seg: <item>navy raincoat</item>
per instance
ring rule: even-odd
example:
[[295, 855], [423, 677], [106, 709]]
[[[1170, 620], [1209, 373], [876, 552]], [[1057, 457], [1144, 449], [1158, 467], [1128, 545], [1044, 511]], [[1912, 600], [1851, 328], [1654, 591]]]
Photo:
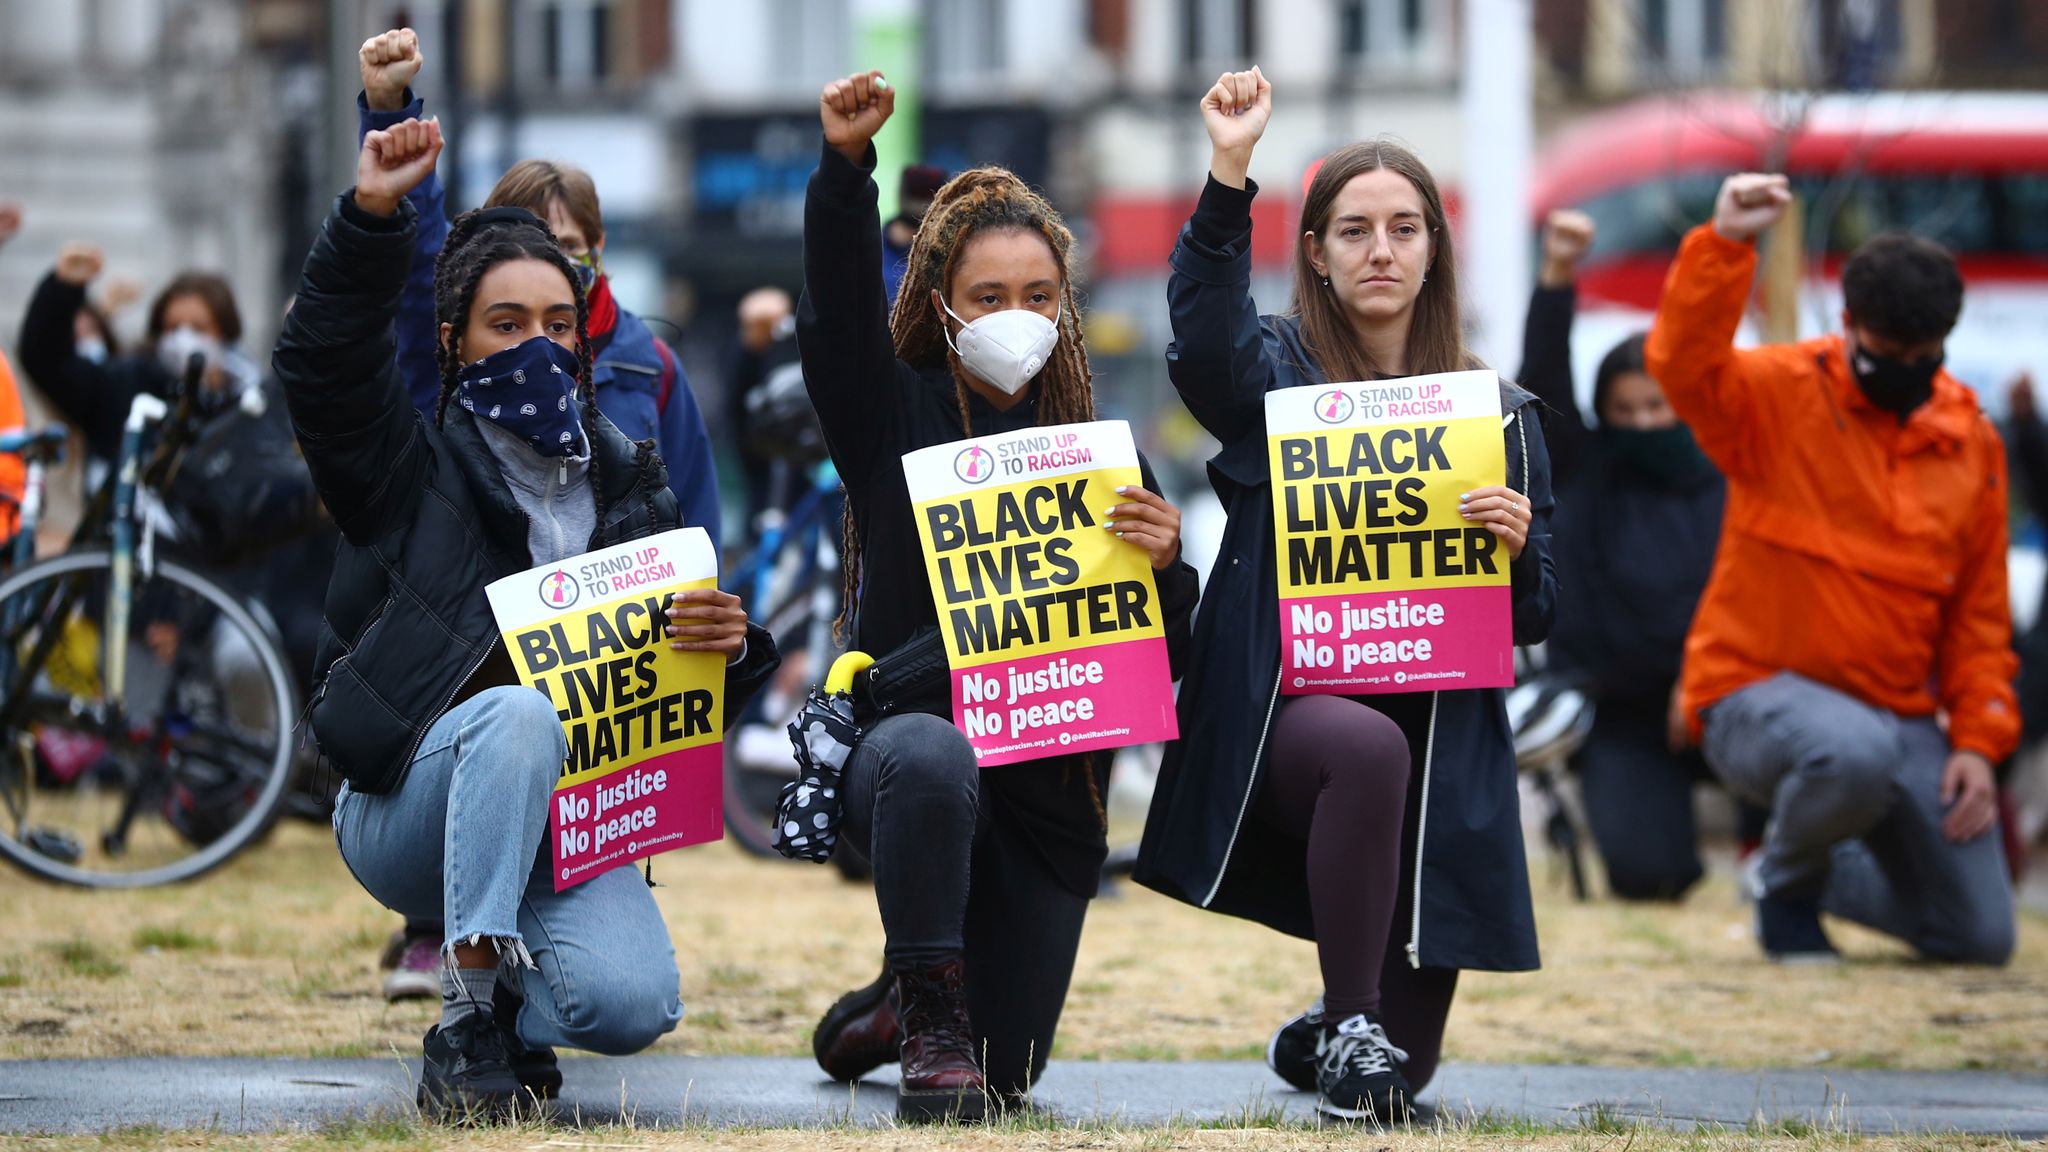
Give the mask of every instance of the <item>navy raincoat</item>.
[[[1304, 845], [1258, 819], [1254, 799], [1267, 767], [1269, 737], [1281, 703], [1278, 590], [1263, 399], [1267, 390], [1328, 383], [1301, 342], [1295, 318], [1259, 315], [1250, 292], [1250, 190], [1227, 189], [1212, 180], [1172, 255], [1168, 297], [1176, 340], [1167, 352], [1171, 379], [1190, 410], [1224, 447], [1209, 463], [1210, 480], [1229, 516], [1224, 538], [1195, 622], [1193, 654], [1179, 696], [1180, 739], [1166, 750], [1135, 874], [1140, 884], [1201, 907], [1254, 920], [1294, 936], [1313, 938]], [[1405, 922], [1394, 925], [1412, 965], [1440, 968], [1515, 971], [1537, 968], [1539, 961], [1520, 820], [1513, 746], [1501, 689], [1431, 693], [1426, 736], [1413, 744], [1423, 813], [1403, 868]], [[1530, 496], [1534, 516], [1525, 550], [1511, 568], [1515, 643], [1540, 643], [1551, 626], [1558, 587], [1548, 539], [1552, 500], [1549, 463], [1531, 393], [1502, 382], [1508, 484]]]

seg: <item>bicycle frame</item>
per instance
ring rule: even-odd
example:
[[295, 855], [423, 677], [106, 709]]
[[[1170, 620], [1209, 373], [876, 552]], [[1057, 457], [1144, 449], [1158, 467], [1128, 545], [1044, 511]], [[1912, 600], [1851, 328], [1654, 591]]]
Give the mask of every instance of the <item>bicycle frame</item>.
[[822, 555], [829, 542], [821, 544], [819, 538], [823, 528], [823, 512], [827, 503], [839, 490], [840, 478], [833, 463], [827, 458], [812, 470], [808, 487], [797, 499], [786, 514], [769, 521], [765, 526], [752, 557], [752, 570], [746, 575], [745, 586], [750, 611], [765, 611], [768, 607], [769, 595], [785, 546], [792, 535], [801, 534], [803, 556], [797, 576], [808, 575], [810, 567], [823, 565]]

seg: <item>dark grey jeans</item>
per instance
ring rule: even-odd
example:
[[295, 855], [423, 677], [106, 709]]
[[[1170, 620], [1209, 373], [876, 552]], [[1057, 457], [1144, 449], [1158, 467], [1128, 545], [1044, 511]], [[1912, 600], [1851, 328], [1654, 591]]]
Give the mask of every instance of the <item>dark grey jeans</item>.
[[1770, 809], [1758, 875], [1764, 892], [1794, 899], [1820, 899], [1826, 911], [1904, 940], [1930, 959], [2002, 965], [2013, 951], [2016, 911], [1997, 827], [1963, 844], [1952, 843], [1942, 834], [1941, 776], [1951, 748], [1933, 717], [1902, 718], [1793, 673], [1781, 673], [1732, 694], [1705, 712], [1704, 754], [1710, 768], [1735, 795]]

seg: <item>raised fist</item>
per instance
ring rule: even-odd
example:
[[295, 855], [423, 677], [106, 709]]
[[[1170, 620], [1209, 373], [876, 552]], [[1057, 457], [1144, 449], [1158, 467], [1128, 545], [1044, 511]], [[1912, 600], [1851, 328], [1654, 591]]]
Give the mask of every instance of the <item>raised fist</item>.
[[0, 246], [3, 246], [19, 232], [22, 220], [22, 213], [19, 205], [11, 202], [0, 202]]
[[103, 267], [103, 255], [97, 246], [86, 243], [72, 242], [64, 245], [60, 250], [55, 267], [55, 274], [61, 282], [82, 288], [99, 275]]
[[2030, 372], [2022, 371], [2013, 378], [2008, 386], [2008, 406], [2013, 417], [2018, 420], [2029, 421], [2035, 419], [2037, 411]]
[[111, 316], [115, 315], [139, 302], [143, 298], [144, 288], [142, 282], [131, 276], [118, 276], [110, 279], [102, 288], [98, 296], [97, 302], [102, 311]]
[[1545, 223], [1542, 242], [1543, 263], [1538, 280], [1546, 287], [1563, 287], [1571, 283], [1576, 265], [1589, 251], [1595, 235], [1595, 223], [1589, 215], [1575, 210], [1561, 209], [1550, 213]]
[[827, 143], [858, 165], [862, 162], [869, 144], [893, 113], [896, 93], [878, 70], [853, 75], [826, 85], [820, 96], [820, 115]]
[[1263, 135], [1272, 111], [1272, 87], [1257, 66], [1250, 70], [1223, 74], [1200, 102], [1205, 125], [1215, 150], [1249, 152]]
[[404, 121], [386, 130], [369, 132], [365, 137], [359, 158], [354, 198], [358, 206], [371, 213], [386, 216], [397, 214], [399, 201], [433, 171], [444, 144], [437, 119]]
[[416, 33], [408, 27], [385, 32], [365, 41], [359, 50], [359, 65], [362, 84], [368, 108], [377, 111], [400, 111], [405, 107], [404, 94], [421, 67], [422, 59]]
[[1716, 232], [1728, 239], [1743, 242], [1751, 241], [1783, 216], [1792, 199], [1787, 178], [1780, 174], [1741, 173], [1727, 177], [1718, 194], [1712, 223]]

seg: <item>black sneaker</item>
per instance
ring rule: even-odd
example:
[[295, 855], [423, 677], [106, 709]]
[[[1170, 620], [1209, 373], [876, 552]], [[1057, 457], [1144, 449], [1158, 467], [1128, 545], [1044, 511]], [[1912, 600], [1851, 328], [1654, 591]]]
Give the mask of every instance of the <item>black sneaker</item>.
[[1840, 963], [1841, 957], [1826, 935], [1821, 923], [1819, 906], [1813, 903], [1760, 894], [1756, 900], [1757, 932], [1759, 942], [1766, 955], [1774, 962], [1790, 965], [1824, 965]]
[[1281, 1026], [1273, 1035], [1267, 1048], [1266, 1061], [1273, 1071], [1297, 1091], [1312, 1092], [1317, 1090], [1317, 1057], [1323, 1022], [1323, 1002], [1319, 997], [1311, 1007]]
[[555, 1050], [545, 1045], [528, 1045], [518, 1036], [516, 1025], [523, 998], [507, 981], [503, 972], [494, 988], [492, 1013], [497, 1022], [508, 1063], [521, 1087], [537, 1101], [552, 1100], [564, 1084]]
[[1326, 1115], [1347, 1120], [1365, 1120], [1382, 1126], [1408, 1122], [1411, 1116], [1409, 1087], [1398, 1065], [1407, 1059], [1407, 1053], [1392, 1045], [1378, 1021], [1362, 1013], [1338, 1023], [1324, 1022], [1320, 1029], [1317, 1066], [1318, 1110]]
[[417, 1100], [423, 1117], [443, 1122], [493, 1122], [512, 1114], [525, 1092], [507, 1061], [502, 1034], [492, 1012], [480, 1009], [447, 1029], [435, 1024], [425, 1036], [423, 1065]]

